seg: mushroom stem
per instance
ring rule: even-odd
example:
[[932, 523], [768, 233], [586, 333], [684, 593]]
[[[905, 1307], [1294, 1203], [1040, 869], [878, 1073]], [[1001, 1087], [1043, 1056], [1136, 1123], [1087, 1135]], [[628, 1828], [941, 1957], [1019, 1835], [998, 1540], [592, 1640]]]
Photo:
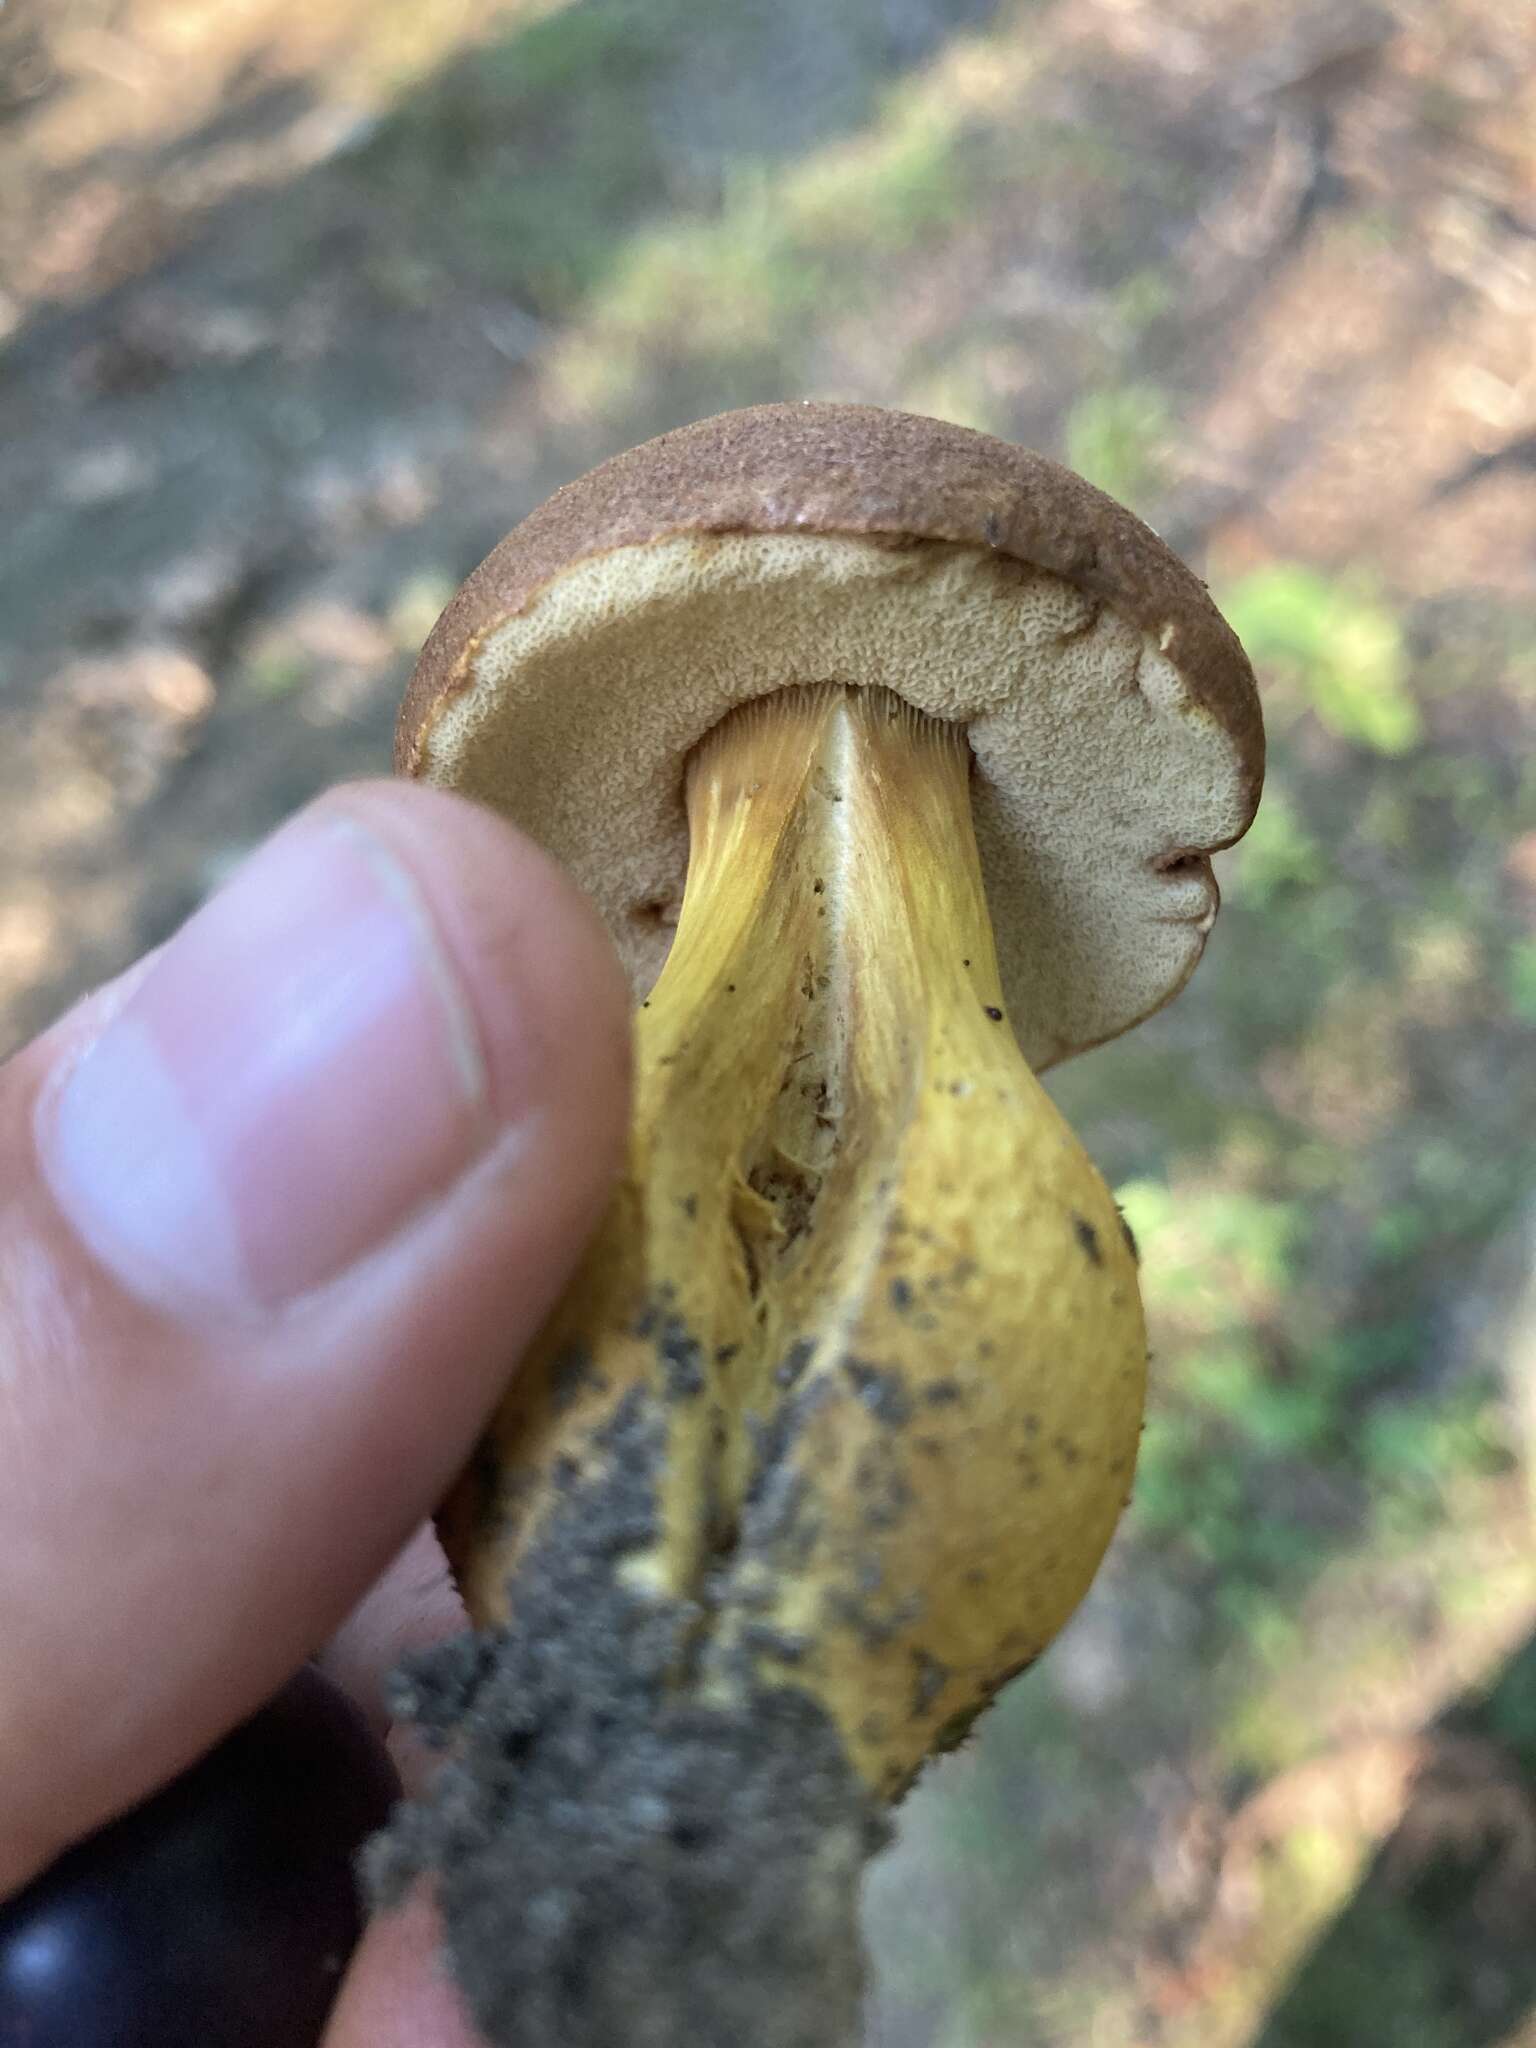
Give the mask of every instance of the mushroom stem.
[[[629, 1160], [602, 1227], [441, 1521], [481, 1644], [431, 1668], [405, 1704], [456, 1752], [446, 1794], [401, 1850], [410, 1867], [438, 1869], [454, 1952], [483, 2024], [534, 2044], [527, 1979], [550, 1983], [576, 1928], [628, 1955], [599, 1910], [619, 1833], [626, 1884], [654, 1890], [649, 1957], [666, 1948], [666, 2022], [693, 2037], [813, 2048], [849, 2037], [857, 1991], [856, 1880], [887, 1803], [1055, 1633], [1086, 1590], [1130, 1488], [1146, 1361], [1133, 1254], [1110, 1196], [1018, 1050], [1003, 1005], [971, 814], [964, 737], [880, 689], [787, 689], [730, 715], [697, 749], [689, 766], [690, 869], [673, 950], [638, 1023], [637, 1097]], [[506, 1926], [529, 1914], [530, 1863], [558, 1796], [563, 1823], [585, 1798], [593, 1827], [569, 1847], [549, 1955], [511, 1967]], [[630, 1955], [583, 2032], [574, 2006], [550, 2012], [549, 2041], [582, 2048], [637, 1997]], [[777, 2020], [745, 2032], [723, 2014], [719, 1956], [777, 2006]], [[534, 1842], [504, 1872], [511, 1896], [481, 1905], [509, 1826]], [[471, 1922], [502, 1927], [497, 1964], [483, 1966]], [[675, 1948], [685, 1926], [699, 1933], [700, 1973]], [[765, 1978], [801, 1977], [799, 2000]], [[699, 1871], [715, 1872], [701, 1916]]]
[[[626, 1560], [627, 1583], [657, 1596], [708, 1600], [700, 1653], [714, 1685], [754, 1619], [759, 1643], [778, 1631], [778, 1665], [837, 1697], [837, 1717], [866, 1781], [888, 1796], [903, 1787], [944, 1730], [1043, 1646], [1084, 1592], [1127, 1492], [1140, 1414], [1144, 1345], [1133, 1258], [1108, 1193], [1019, 1052], [1005, 1017], [971, 818], [963, 737], [882, 690], [788, 690], [734, 713], [697, 748], [688, 775], [691, 863], [676, 941], [638, 1024], [637, 1099], [628, 1171], [582, 1269], [492, 1427], [493, 1455], [476, 1466], [446, 1521], [447, 1543], [477, 1624], [511, 1619], [519, 1554], [561, 1469], [637, 1385], [659, 1395], [668, 1418], [658, 1538]], [[1093, 1316], [1091, 1353], [1071, 1376], [1042, 1351], [1042, 1283], [1055, 1294], [1048, 1321]], [[846, 1610], [840, 1632], [913, 1643], [907, 1657], [839, 1655], [822, 1624], [828, 1601]], [[915, 1613], [936, 1579], [982, 1578], [939, 1629]], [[990, 1427], [1005, 1429], [1013, 1451], [994, 1493], [967, 1457]], [[921, 1683], [920, 1708], [873, 1687], [871, 1665]], [[1010, 1530], [1040, 1533], [1033, 1556], [1009, 1555]], [[1023, 1497], [1044, 1491], [1046, 1516]]]

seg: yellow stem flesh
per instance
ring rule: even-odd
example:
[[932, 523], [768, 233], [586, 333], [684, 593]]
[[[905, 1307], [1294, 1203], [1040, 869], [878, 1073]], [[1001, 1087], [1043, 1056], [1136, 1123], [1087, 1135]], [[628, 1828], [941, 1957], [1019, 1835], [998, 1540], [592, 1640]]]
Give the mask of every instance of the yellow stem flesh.
[[1087, 1589], [1129, 1488], [1141, 1418], [1146, 1350], [1133, 1253], [1107, 1190], [1018, 1051], [1003, 1005], [970, 813], [968, 752], [962, 736], [880, 690], [788, 690], [733, 715], [702, 744], [689, 767], [690, 870], [677, 933], [664, 973], [638, 1019], [637, 1098], [629, 1162], [604, 1223], [442, 1521], [473, 1619], [504, 1624], [515, 1611], [517, 1561], [572, 1478], [600, 1476], [602, 1428], [626, 1394], [665, 1415], [666, 1443], [654, 1535], [617, 1566], [635, 1591], [697, 1603], [695, 1645], [677, 1683], [726, 1700], [745, 1673], [809, 1690], [831, 1714], [865, 1783], [892, 1797], [1060, 1627]]

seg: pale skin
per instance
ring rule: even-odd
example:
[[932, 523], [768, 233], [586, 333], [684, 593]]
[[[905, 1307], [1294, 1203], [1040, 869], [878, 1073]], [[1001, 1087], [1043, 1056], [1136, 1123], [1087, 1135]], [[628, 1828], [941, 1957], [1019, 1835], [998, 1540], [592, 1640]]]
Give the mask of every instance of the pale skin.
[[[600, 922], [555, 865], [509, 827], [443, 793], [379, 782], [338, 790], [282, 831], [190, 927], [0, 1066], [0, 1630], [0, 1898], [17, 1891], [64, 1848], [167, 1781], [254, 1709], [314, 1652], [383, 1728], [380, 1681], [402, 1651], [463, 1625], [428, 1521], [516, 1360], [557, 1296], [603, 1208], [621, 1152], [628, 1105], [628, 994]], [[257, 948], [282, 946], [286, 905], [300, 905], [316, 967], [303, 989], [320, 1023], [295, 1033], [286, 1068], [243, 1075], [237, 1051], [209, 1056], [177, 1104], [176, 1179], [161, 1157], [156, 1084], [130, 1088], [118, 1128], [142, 1167], [141, 1191], [119, 1227], [110, 1104], [113, 1072], [144, 1072], [144, 1044], [219, 1046], [221, 983], [257, 1017], [229, 1024], [235, 1048], [261, 1026], [260, 1003], [238, 985]], [[372, 1930], [353, 1961], [324, 2048], [469, 2048], [475, 2039], [436, 1967], [430, 1908], [423, 1900]], [[200, 1132], [217, 1125], [220, 1169], [294, 1187], [289, 1244], [208, 1179]], [[413, 961], [361, 995], [325, 982], [353, 919], [374, 955]], [[398, 1754], [409, 1789], [420, 1786], [422, 1758]], [[96, 1078], [70, 1096], [73, 1068]]]

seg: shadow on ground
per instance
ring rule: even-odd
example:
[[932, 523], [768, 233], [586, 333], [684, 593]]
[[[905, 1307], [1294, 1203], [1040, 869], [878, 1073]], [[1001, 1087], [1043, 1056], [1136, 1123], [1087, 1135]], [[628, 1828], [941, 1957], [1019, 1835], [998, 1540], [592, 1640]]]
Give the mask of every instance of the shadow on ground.
[[1308, 1954], [1252, 2041], [1252, 2048], [1357, 2048], [1365, 2039], [1421, 2048], [1497, 2048], [1536, 2006], [1536, 1670], [1536, 1642], [1533, 1636], [1486, 1687], [1459, 1700], [1430, 1730], [1408, 1787], [1405, 1811], [1346, 1907]]

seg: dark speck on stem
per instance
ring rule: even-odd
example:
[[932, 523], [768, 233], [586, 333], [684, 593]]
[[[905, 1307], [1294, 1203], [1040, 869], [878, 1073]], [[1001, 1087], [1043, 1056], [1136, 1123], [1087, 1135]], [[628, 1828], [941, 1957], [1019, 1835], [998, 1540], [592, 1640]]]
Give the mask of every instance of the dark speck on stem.
[[775, 1371], [775, 1383], [782, 1388], [792, 1388], [799, 1380], [815, 1351], [814, 1340], [799, 1338], [792, 1343]]
[[843, 1359], [843, 1367], [860, 1402], [880, 1422], [890, 1427], [901, 1428], [911, 1419], [911, 1401], [896, 1374], [853, 1357]]

